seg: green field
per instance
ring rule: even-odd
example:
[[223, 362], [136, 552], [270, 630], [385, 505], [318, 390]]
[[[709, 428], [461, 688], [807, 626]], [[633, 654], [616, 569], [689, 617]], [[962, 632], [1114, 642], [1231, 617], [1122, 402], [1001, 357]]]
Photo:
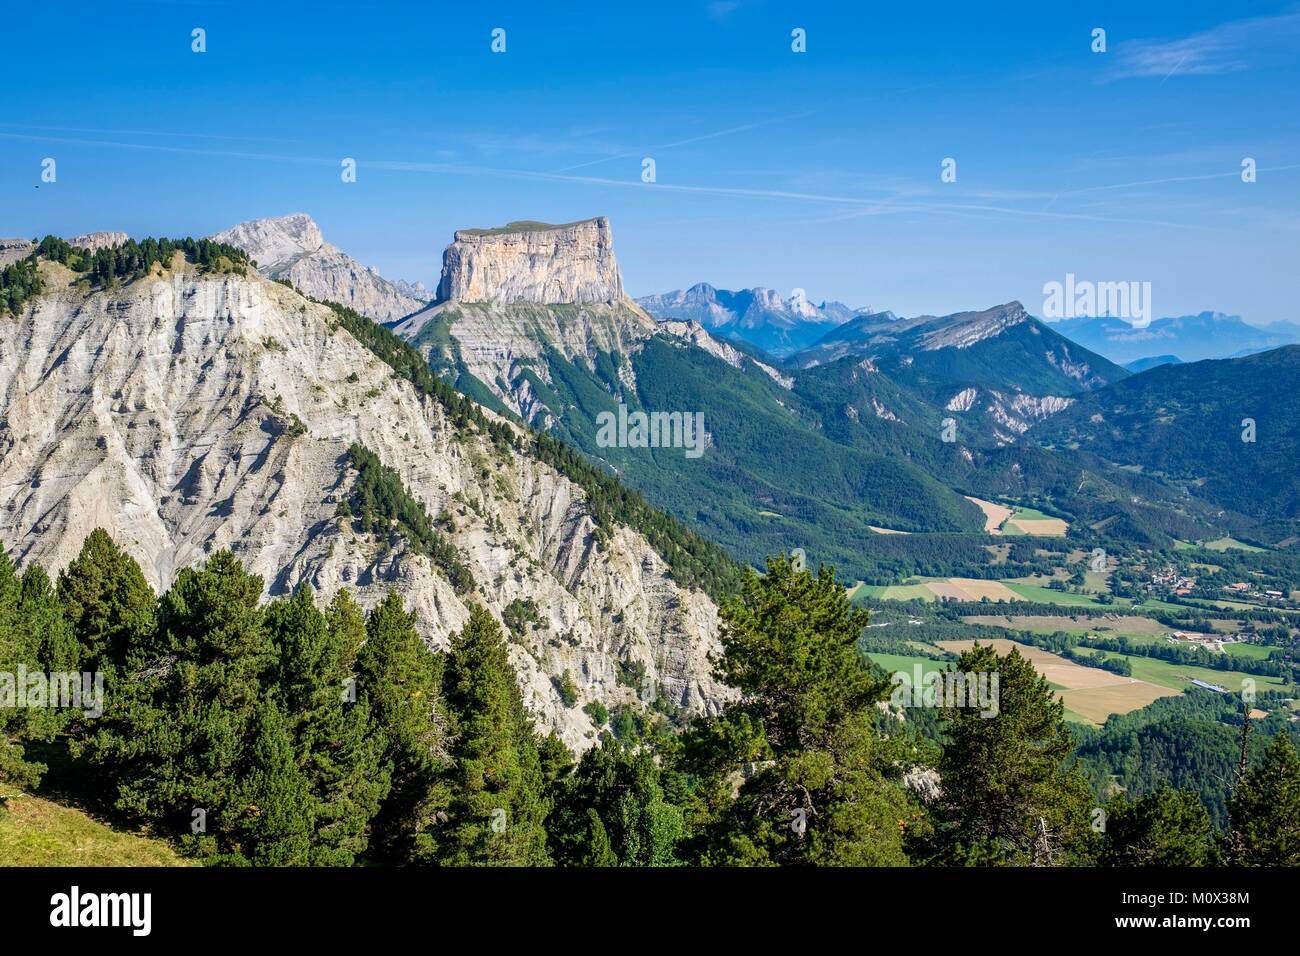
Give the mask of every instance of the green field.
[[1250, 552], [1264, 552], [1266, 549], [1251, 545], [1240, 541], [1230, 537], [1226, 537], [1204, 543], [1204, 547], [1211, 550], [1224, 551], [1232, 549]]
[[1265, 645], [1238, 643], [1224, 644], [1224, 652], [1232, 656], [1261, 660], [1267, 658], [1274, 648]]
[[1055, 590], [1042, 586], [1030, 584], [1014, 583], [1008, 581], [1004, 582], [1008, 588], [1027, 600], [1042, 603], [1049, 603], [1064, 606], [1101, 606], [1094, 598], [1083, 594], [1074, 594]]
[[1249, 679], [1254, 681], [1259, 690], [1282, 690], [1287, 686], [1280, 678], [1233, 671], [1224, 671], [1193, 665], [1179, 664], [1153, 658], [1105, 652], [1107, 658], [1127, 657], [1131, 665], [1133, 678], [1177, 690], [1182, 690], [1190, 686], [1190, 679], [1194, 678], [1223, 687], [1232, 693], [1240, 689], [1242, 680]]
[[1075, 723], [1090, 727], [1099, 727], [1101, 725], [1072, 711], [1068, 708], [1064, 708], [1063, 714], [1064, 720], [1068, 723]]
[[943, 661], [928, 657], [918, 655], [914, 656], [872, 652], [868, 652], [867, 656], [890, 674], [901, 671], [911, 675], [916, 664], [922, 664], [923, 674], [947, 671], [951, 666], [951, 662]]
[[1013, 515], [1007, 520], [1012, 520], [1022, 518], [1028, 520], [1049, 520], [1056, 519], [1058, 516], [1046, 514], [1038, 510], [1032, 508], [1020, 506], [1014, 506]]
[[878, 586], [862, 584], [851, 593], [850, 600], [859, 601], [865, 598], [879, 601], [883, 600], [904, 601], [918, 599], [930, 602], [937, 600], [936, 596], [922, 584]]

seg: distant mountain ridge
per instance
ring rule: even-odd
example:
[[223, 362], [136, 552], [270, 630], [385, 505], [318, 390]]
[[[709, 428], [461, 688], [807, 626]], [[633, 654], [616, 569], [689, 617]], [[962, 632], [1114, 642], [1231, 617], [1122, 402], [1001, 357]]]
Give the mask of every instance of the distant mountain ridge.
[[1136, 360], [1125, 364], [1125, 368], [1134, 374], [1163, 365], [1182, 364], [1182, 359], [1175, 355], [1160, 355]]
[[759, 287], [736, 291], [719, 289], [707, 283], [698, 283], [688, 289], [641, 297], [635, 301], [658, 320], [677, 319], [696, 322], [716, 335], [749, 343], [778, 358], [784, 357], [810, 345], [829, 329], [852, 319], [861, 312], [838, 302], [824, 302], [820, 305], [813, 305], [802, 289], [795, 289], [787, 299], [771, 289]]
[[1160, 355], [1175, 355], [1185, 362], [1234, 357], [1279, 347], [1300, 341], [1296, 328], [1284, 323], [1274, 327], [1262, 328], [1247, 323], [1238, 316], [1206, 311], [1195, 315], [1159, 318], [1140, 328], [1123, 319], [1111, 317], [1081, 317], [1049, 323], [1049, 327], [1085, 347], [1117, 363], [1125, 364]]
[[1101, 386], [1128, 376], [1128, 371], [1068, 339], [1027, 313], [1022, 304], [1014, 301], [988, 309], [937, 316], [899, 318], [891, 313], [864, 314], [826, 333], [815, 345], [786, 359], [788, 367], [809, 368], [849, 356], [869, 356], [888, 373], [904, 379], [1017, 390], [1034, 395], [1064, 395]]

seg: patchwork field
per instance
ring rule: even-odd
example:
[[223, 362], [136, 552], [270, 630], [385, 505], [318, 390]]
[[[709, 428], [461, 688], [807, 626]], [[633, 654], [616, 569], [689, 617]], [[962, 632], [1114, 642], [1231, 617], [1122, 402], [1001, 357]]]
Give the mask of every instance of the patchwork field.
[[1016, 601], [1020, 599], [1016, 593], [1000, 581], [992, 580], [961, 578], [950, 578], [944, 581], [929, 582], [928, 586], [937, 596], [955, 599], [961, 601], [978, 601], [986, 597], [992, 601]]
[[1018, 506], [1010, 507], [993, 502], [969, 496], [964, 497], [981, 508], [985, 516], [985, 531], [991, 534], [1055, 536], [1064, 536], [1068, 531], [1068, 522], [1034, 509]]
[[901, 601], [915, 600], [934, 601], [942, 598], [977, 602], [986, 597], [993, 602], [1014, 602], [1027, 601], [1053, 604], [1065, 607], [1076, 606], [1101, 606], [1092, 595], [1066, 592], [1013, 580], [1006, 581], [964, 578], [946, 578], [920, 581], [911, 584], [882, 586], [859, 584], [850, 591], [850, 599], [865, 599]]
[[1068, 531], [1068, 523], [1062, 519], [1047, 517], [1038, 519], [1022, 518], [1014, 516], [1006, 522], [1003, 533], [1015, 533], [1015, 531], [1028, 535], [1051, 536], [1064, 536]]
[[[1161, 697], [1174, 696], [1179, 690], [1135, 678], [1125, 677], [1097, 668], [1083, 666], [1040, 648], [1002, 639], [979, 642], [992, 645], [1000, 656], [1015, 648], [1050, 682], [1062, 688], [1059, 695], [1068, 710], [1094, 724], [1102, 724], [1110, 714], [1124, 714], [1148, 705]], [[940, 641], [938, 645], [957, 654], [968, 649], [977, 642], [970, 640]]]
[[1184, 664], [1180, 664], [1153, 658], [1107, 652], [1107, 657], [1126, 656], [1131, 665], [1134, 678], [1180, 691], [1193, 685], [1191, 680], [1196, 679], [1222, 687], [1231, 692], [1241, 690], [1243, 680], [1253, 680], [1258, 690], [1284, 690], [1287, 685], [1279, 678]]

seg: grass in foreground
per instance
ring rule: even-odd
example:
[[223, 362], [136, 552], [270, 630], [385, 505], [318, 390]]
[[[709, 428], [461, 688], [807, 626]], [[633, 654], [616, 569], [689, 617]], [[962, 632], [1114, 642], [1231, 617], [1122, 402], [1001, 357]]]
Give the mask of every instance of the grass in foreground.
[[0, 812], [0, 866], [191, 866], [169, 845], [162, 841], [113, 829], [82, 811], [38, 796], [23, 795], [7, 800], [6, 809]]

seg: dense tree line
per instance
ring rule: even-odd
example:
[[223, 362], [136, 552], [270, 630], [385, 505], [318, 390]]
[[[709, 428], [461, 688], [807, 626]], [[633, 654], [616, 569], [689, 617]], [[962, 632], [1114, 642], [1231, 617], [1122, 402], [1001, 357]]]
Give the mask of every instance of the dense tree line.
[[251, 263], [246, 253], [236, 247], [206, 239], [147, 238], [139, 242], [129, 239], [123, 244], [91, 251], [77, 247], [58, 237], [46, 236], [27, 257], [4, 268], [0, 273], [0, 314], [7, 312], [16, 314], [25, 301], [43, 292], [43, 283], [38, 266], [40, 259], [57, 262], [82, 275], [95, 286], [103, 288], [118, 282], [126, 283], [147, 275], [158, 265], [169, 265], [178, 252], [203, 272], [220, 272], [245, 274]]
[[1097, 805], [1053, 689], [1017, 651], [1001, 657], [984, 645], [959, 655], [957, 672], [1000, 676], [998, 714], [991, 718], [948, 700], [934, 713], [940, 732], [929, 736], [880, 712], [891, 682], [856, 650], [867, 614], [851, 606], [831, 569], [797, 570], [787, 558], [769, 560], [765, 575], [747, 572], [740, 595], [724, 605], [717, 675], [738, 693], [717, 715], [695, 718], [679, 732], [647, 710], [630, 711], [577, 760], [556, 737], [540, 734], [525, 709], [500, 623], [477, 604], [445, 653], [429, 650], [402, 601], [392, 592], [366, 614], [344, 589], [322, 607], [308, 587], [264, 603], [262, 582], [226, 551], [180, 573], [165, 594], [155, 598], [135, 561], [98, 530], [54, 582], [34, 563], [20, 575], [0, 558], [0, 671], [98, 668], [106, 677], [103, 715], [36, 707], [0, 709], [0, 795], [36, 787], [43, 769], [25, 749], [51, 738], [68, 746], [72, 773], [87, 795], [100, 794], [105, 814], [174, 841], [197, 860], [215, 865], [906, 865], [910, 864], [1019, 865], [1192, 863], [1289, 864], [1300, 851], [1300, 765], [1286, 733], [1276, 734], [1230, 787], [1227, 832], [1217, 837], [1195, 792], [1155, 787], [1107, 803], [1112, 825], [1096, 827]]

